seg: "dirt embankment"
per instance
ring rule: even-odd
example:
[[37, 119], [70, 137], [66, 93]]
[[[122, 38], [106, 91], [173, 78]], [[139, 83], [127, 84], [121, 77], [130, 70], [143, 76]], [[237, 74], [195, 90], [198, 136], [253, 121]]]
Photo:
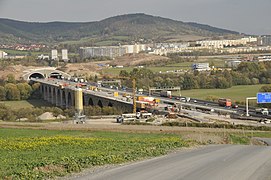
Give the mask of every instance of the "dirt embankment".
[[140, 53], [138, 54], [127, 54], [123, 56], [119, 57], [114, 60], [113, 60], [109, 63], [112, 65], [132, 66], [142, 65], [151, 64], [155, 64], [155, 62], [164, 61], [166, 61], [170, 59], [167, 57], [157, 55], [153, 55], [149, 54]]
[[7, 75], [12, 74], [14, 75], [15, 79], [21, 79], [21, 78], [25, 73], [31, 69], [45, 68], [41, 66], [41, 67], [30, 66], [16, 65], [7, 65], [9, 66], [1, 67], [0, 68], [0, 78], [2, 79], [6, 79]]
[[78, 63], [68, 64], [63, 68], [61, 68], [59, 69], [71, 75], [75, 75], [79, 76], [81, 75], [86, 76], [93, 76], [98, 75], [97, 71], [101, 69], [98, 65], [92, 62], [88, 62], [90, 63]]

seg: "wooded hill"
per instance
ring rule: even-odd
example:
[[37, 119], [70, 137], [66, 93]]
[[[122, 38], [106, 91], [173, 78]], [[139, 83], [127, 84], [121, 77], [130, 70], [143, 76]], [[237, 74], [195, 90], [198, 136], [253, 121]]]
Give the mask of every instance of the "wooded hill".
[[217, 28], [206, 25], [194, 23], [186, 23], [181, 21], [177, 21], [165, 18], [142, 14], [128, 14], [108, 18], [100, 21], [92, 22], [52, 22], [46, 23], [28, 22], [18, 21], [7, 19], [0, 19], [0, 43], [55, 43], [69, 41], [78, 41], [82, 43], [90, 41], [110, 41], [129, 42], [135, 40], [144, 39], [153, 40], [157, 42], [171, 40], [176, 41], [198, 38], [231, 35], [238, 35], [238, 32]]

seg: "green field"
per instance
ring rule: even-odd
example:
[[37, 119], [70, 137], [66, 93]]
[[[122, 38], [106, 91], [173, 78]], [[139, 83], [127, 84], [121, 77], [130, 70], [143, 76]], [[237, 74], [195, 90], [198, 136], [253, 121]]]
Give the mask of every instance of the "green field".
[[170, 64], [166, 66], [179, 66], [183, 68], [181, 69], [191, 69], [192, 64], [197, 63], [207, 63], [211, 64], [209, 65], [214, 64], [215, 67], [225, 67], [225, 60], [223, 59], [210, 58], [208, 59], [201, 59], [189, 62], [185, 62]]
[[[129, 72], [133, 70], [134, 68], [138, 68], [136, 67], [125, 67], [123, 68], [113, 68], [103, 69], [102, 72], [103, 74], [118, 75], [121, 70], [125, 70]], [[161, 72], [159, 71], [163, 72], [170, 71], [181, 70], [185, 68], [177, 67], [169, 67], [165, 66], [161, 67], [157, 67], [153, 66], [155, 67], [146, 67], [146, 69], [148, 69], [156, 73]]]
[[42, 107], [48, 107], [52, 106], [51, 104], [43, 100], [38, 99], [36, 100], [30, 100], [14, 101], [0, 101], [0, 104], [3, 104], [8, 107], [15, 110], [17, 109], [24, 108]]
[[128, 161], [132, 161], [144, 158], [162, 155], [173, 149], [183, 147], [187, 147], [188, 143], [181, 139], [179, 135], [161, 134], [144, 134], [104, 132], [74, 131], [33, 130], [21, 129], [0, 129], [0, 179], [46, 179], [58, 176], [63, 176], [68, 173], [81, 171], [83, 168], [107, 164], [123, 163]]
[[[154, 72], [157, 73], [161, 71], [162, 72], [180, 70], [190, 70], [193, 64], [197, 62], [202, 63], [207, 62], [211, 64], [212, 63], [213, 63], [215, 67], [225, 67], [225, 63], [224, 59], [214, 59], [210, 58], [208, 59], [200, 60], [193, 62], [194, 61], [189, 62], [185, 62], [169, 64], [165, 66], [145, 66], [145, 68], [149, 69]], [[121, 70], [125, 70], [129, 72], [133, 70], [134, 68], [138, 68], [136, 66], [132, 67], [131, 65], [130, 67], [118, 68], [112, 68], [104, 69], [102, 70], [103, 74], [118, 75]]]
[[226, 89], [200, 89], [186, 90], [182, 90], [181, 93], [182, 96], [186, 96], [201, 99], [206, 99], [206, 97], [211, 95], [223, 98], [230, 98], [234, 101], [245, 101], [246, 97], [256, 97], [256, 94], [262, 86], [265, 86], [262, 84], [260, 85], [250, 85], [234, 86], [230, 88]]

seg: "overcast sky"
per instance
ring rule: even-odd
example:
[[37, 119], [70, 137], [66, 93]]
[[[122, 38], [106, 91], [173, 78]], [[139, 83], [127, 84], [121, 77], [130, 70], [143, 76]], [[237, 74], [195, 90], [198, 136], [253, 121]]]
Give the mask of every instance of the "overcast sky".
[[82, 22], [97, 21], [111, 16], [134, 13], [142, 13], [169, 18], [187, 22], [194, 22], [211, 25], [213, 26], [250, 34], [271, 34], [271, 25], [270, 21], [271, 15], [271, 0], [0, 0], [0, 17], [19, 20], [39, 22], [60, 21], [74, 22], [78, 21]]

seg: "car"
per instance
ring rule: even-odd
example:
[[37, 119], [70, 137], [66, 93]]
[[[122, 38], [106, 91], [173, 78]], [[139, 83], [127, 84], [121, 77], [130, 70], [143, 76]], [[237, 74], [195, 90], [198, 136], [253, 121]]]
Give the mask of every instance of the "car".
[[197, 103], [197, 100], [193, 100], [194, 103]]
[[238, 105], [236, 104], [232, 104], [232, 108], [238, 108]]
[[180, 98], [180, 101], [185, 102], [186, 102], [186, 98]]

